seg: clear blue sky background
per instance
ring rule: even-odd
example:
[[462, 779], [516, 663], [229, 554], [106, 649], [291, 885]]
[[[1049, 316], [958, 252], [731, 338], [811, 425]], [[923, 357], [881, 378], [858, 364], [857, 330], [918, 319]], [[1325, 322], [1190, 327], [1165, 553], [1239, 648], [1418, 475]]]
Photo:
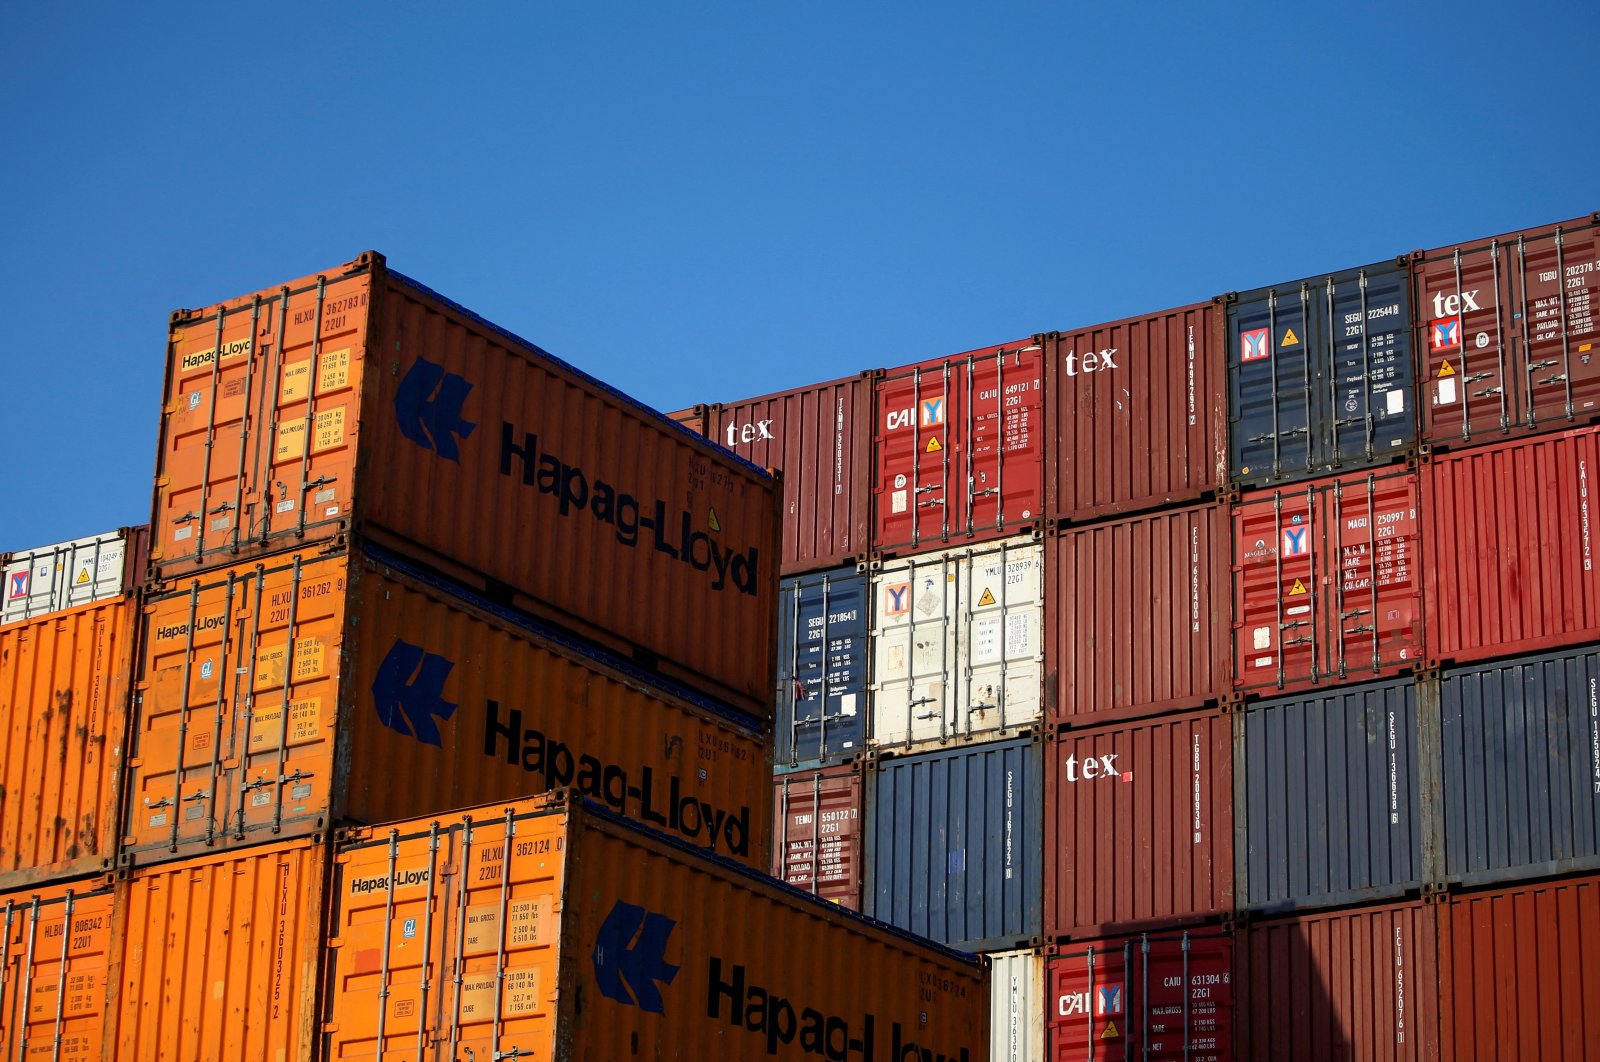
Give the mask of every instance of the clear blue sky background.
[[6, 384], [0, 549], [28, 547], [148, 519], [167, 315], [325, 268], [375, 247], [396, 267], [663, 410], [737, 398], [1185, 302], [1600, 210], [1600, 4], [953, 4], [910, 4], [29, 4], [10, 7], [0, 42], [0, 353]]

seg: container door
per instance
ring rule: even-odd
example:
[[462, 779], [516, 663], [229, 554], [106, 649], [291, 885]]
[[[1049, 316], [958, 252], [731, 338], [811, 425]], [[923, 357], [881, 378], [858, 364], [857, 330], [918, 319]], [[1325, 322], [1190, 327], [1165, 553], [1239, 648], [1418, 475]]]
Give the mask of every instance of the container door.
[[865, 750], [867, 735], [867, 683], [868, 577], [850, 568], [789, 579], [780, 584], [779, 649], [775, 762], [779, 768], [837, 762]]
[[798, 888], [856, 911], [861, 907], [861, 823], [862, 777], [859, 769], [847, 766], [826, 771], [809, 771], [779, 776], [776, 780], [776, 828], [773, 875]]
[[1333, 471], [1343, 467], [1364, 467], [1410, 446], [1416, 435], [1413, 413], [1409, 273], [1393, 265], [1367, 269], [1328, 278], [1325, 291], [1327, 337], [1318, 349], [1330, 351], [1333, 368], [1328, 396], [1327, 430], [1331, 435], [1324, 453]]
[[1512, 347], [1520, 355], [1513, 359], [1526, 385], [1517, 410], [1529, 430], [1563, 427], [1577, 421], [1588, 422], [1600, 408], [1600, 314], [1600, 227], [1589, 225], [1566, 231], [1559, 228], [1546, 239], [1517, 239], [1514, 256], [1515, 267], [1508, 295], [1517, 326], [1512, 336]]
[[965, 557], [959, 569], [958, 594], [960, 604], [955, 650], [957, 669], [950, 685], [954, 692], [952, 725], [964, 740], [985, 740], [1037, 722], [1041, 712], [1043, 599], [1042, 546], [1029, 540], [1013, 545], [1009, 543]]
[[1512, 357], [1511, 338], [1521, 331], [1522, 317], [1516, 302], [1517, 247], [1494, 242], [1484, 247], [1454, 249], [1447, 258], [1425, 261], [1416, 268], [1418, 339], [1422, 412], [1429, 441], [1488, 441], [1497, 433], [1507, 433], [1521, 420], [1523, 364]]
[[120, 531], [11, 555], [3, 573], [4, 596], [0, 600], [0, 624], [17, 622], [49, 613], [118, 596], [124, 592], [127, 542]]
[[79, 889], [54, 887], [38, 894], [17, 893], [0, 900], [0, 1058], [56, 1062], [98, 1062], [105, 1037], [109, 961], [112, 942], [113, 890], [80, 885]]
[[1311, 352], [1318, 294], [1309, 283], [1288, 289], [1273, 289], [1238, 302], [1229, 312], [1229, 346], [1231, 467], [1234, 479], [1244, 483], [1268, 482], [1287, 478], [1317, 465], [1321, 458], [1320, 441], [1313, 431], [1317, 394], [1324, 386], [1324, 363]]
[[874, 618], [873, 622], [872, 731], [871, 740], [874, 747], [908, 747], [923, 743], [947, 741], [957, 733], [949, 707], [948, 677], [955, 661], [951, 622], [958, 605], [958, 558], [947, 553], [890, 563], [873, 578]]

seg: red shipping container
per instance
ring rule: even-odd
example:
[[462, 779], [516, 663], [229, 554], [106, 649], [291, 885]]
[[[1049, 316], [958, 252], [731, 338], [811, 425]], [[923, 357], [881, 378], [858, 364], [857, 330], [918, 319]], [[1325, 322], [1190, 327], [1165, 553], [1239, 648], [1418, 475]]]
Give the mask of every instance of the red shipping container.
[[1054, 469], [1047, 469], [1048, 516], [1076, 521], [1201, 499], [1227, 480], [1224, 312], [1210, 302], [1042, 337], [1047, 361], [1047, 422], [1053, 435]]
[[873, 548], [890, 553], [905, 553], [1009, 535], [1044, 515], [1044, 367], [1040, 343], [1030, 339], [886, 371], [874, 381]]
[[1045, 742], [1045, 934], [1050, 940], [1077, 939], [1197, 921], [1229, 912], [1233, 904], [1232, 720], [1216, 710], [1093, 729], [1064, 731]]
[[779, 775], [775, 780], [775, 832], [773, 840], [773, 876], [803, 890], [856, 911], [861, 908], [862, 862], [861, 826], [862, 778], [860, 766], [851, 765]]
[[1225, 505], [1207, 504], [1051, 532], [1046, 538], [1046, 701], [1049, 722], [1084, 725], [1212, 705], [1231, 689], [1229, 530]]
[[1467, 661], [1534, 652], [1600, 639], [1600, 583], [1591, 536], [1594, 480], [1600, 473], [1600, 428], [1590, 428], [1436, 455], [1423, 467], [1423, 509], [1425, 514], [1427, 647], [1434, 661]]
[[711, 439], [761, 467], [780, 472], [783, 490], [783, 536], [780, 571], [785, 574], [838, 566], [869, 550], [870, 460], [872, 381], [864, 374], [733, 403], [719, 404], [707, 408], [704, 429]]
[[1457, 895], [1437, 907], [1439, 936], [1441, 1057], [1449, 1059], [1470, 1057], [1488, 1062], [1538, 1059], [1542, 1062], [1578, 1062], [1600, 1058], [1600, 911], [1600, 877], [1593, 876], [1489, 892]]
[[705, 421], [706, 407], [701, 404], [690, 408], [667, 414], [668, 418], [697, 434], [703, 434], [705, 429]]
[[1413, 255], [1415, 322], [1423, 438], [1435, 446], [1491, 442], [1507, 436], [1571, 427], [1600, 418], [1600, 318], [1600, 212], [1583, 218]]
[[1234, 507], [1234, 597], [1235, 689], [1269, 695], [1323, 685], [1367, 681], [1421, 665], [1423, 640], [1418, 476], [1412, 472], [1362, 472], [1245, 494]]

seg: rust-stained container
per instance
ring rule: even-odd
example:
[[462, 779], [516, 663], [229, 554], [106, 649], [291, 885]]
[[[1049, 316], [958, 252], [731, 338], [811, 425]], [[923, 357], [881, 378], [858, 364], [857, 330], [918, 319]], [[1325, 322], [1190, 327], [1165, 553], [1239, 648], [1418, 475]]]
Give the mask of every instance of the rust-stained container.
[[13, 551], [0, 557], [0, 625], [15, 623], [93, 602], [134, 594], [142, 584], [148, 561], [148, 527], [125, 527], [114, 531], [32, 549]]
[[342, 267], [200, 310], [176, 312], [171, 325], [152, 521], [151, 563], [156, 578], [168, 580], [358, 533], [549, 621], [759, 715], [769, 710], [772, 694], [781, 495], [772, 476], [390, 268], [371, 251]]
[[763, 870], [769, 866], [771, 767], [765, 735], [755, 722], [680, 687], [658, 685], [627, 663], [600, 654], [378, 551], [329, 555], [287, 554], [210, 574], [147, 602], [122, 859], [140, 865], [322, 830], [332, 825], [373, 823], [570, 785], [629, 815]]
[[1423, 521], [1418, 504], [1418, 475], [1411, 472], [1353, 474], [1245, 494], [1234, 507], [1234, 688], [1247, 694], [1265, 695], [1389, 676], [1422, 666], [1424, 642], [1421, 540]]
[[113, 892], [109, 875], [94, 879], [0, 893], [0, 1057], [27, 1062], [99, 1062], [106, 1033], [108, 969], [113, 951]]
[[1543, 651], [1600, 639], [1600, 566], [1595, 563], [1593, 539], [1596, 476], [1600, 476], [1600, 428], [1587, 428], [1436, 455], [1422, 467], [1428, 654], [1435, 662], [1468, 661]]
[[1223, 309], [1210, 302], [1041, 337], [1046, 359], [1047, 422], [1053, 435], [1053, 467], [1046, 470], [1049, 517], [1073, 522], [1201, 499], [1227, 481], [1226, 346]]
[[1437, 906], [1439, 944], [1440, 1056], [1444, 1059], [1474, 1058], [1486, 1062], [1587, 1062], [1600, 1057], [1600, 1008], [1596, 1008], [1596, 985], [1600, 983], [1600, 878], [1591, 876], [1494, 891], [1457, 894]]
[[1053, 531], [1047, 535], [1045, 549], [1045, 697], [1048, 722], [1081, 726], [1214, 705], [1230, 691], [1231, 631], [1228, 507], [1220, 504], [1205, 504]]
[[706, 411], [706, 435], [758, 466], [780, 471], [784, 500], [781, 572], [788, 574], [841, 565], [870, 550], [871, 460], [873, 381], [865, 374], [712, 407]]
[[1219, 711], [1207, 711], [1059, 733], [1045, 742], [1045, 933], [1052, 940], [1078, 939], [1195, 922], [1230, 912], [1233, 905], [1233, 802], [1231, 720]]
[[1505, 437], [1592, 423], [1600, 414], [1600, 217], [1599, 212], [1584, 218], [1413, 254], [1414, 308], [1423, 440], [1437, 447], [1491, 442]]
[[931, 1059], [978, 1062], [988, 1056], [988, 974], [978, 960], [912, 937], [611, 815], [590, 802], [570, 805], [544, 797], [359, 832], [341, 847], [331, 893], [329, 972], [323, 1057], [332, 1062], [354, 1059], [560, 1059], [572, 1062], [617, 1062], [624, 1059]]
[[862, 868], [862, 765], [850, 764], [844, 766], [778, 775], [775, 780], [775, 826], [772, 875], [806, 892], [854, 910], [861, 908]]
[[0, 628], [0, 890], [110, 870], [115, 863], [135, 636], [140, 621], [136, 599], [121, 596]]
[[885, 371], [873, 381], [873, 549], [884, 554], [903, 554], [1014, 534], [1045, 515], [1044, 454], [1048, 429], [1044, 419], [1045, 369], [1040, 342], [1029, 339]]

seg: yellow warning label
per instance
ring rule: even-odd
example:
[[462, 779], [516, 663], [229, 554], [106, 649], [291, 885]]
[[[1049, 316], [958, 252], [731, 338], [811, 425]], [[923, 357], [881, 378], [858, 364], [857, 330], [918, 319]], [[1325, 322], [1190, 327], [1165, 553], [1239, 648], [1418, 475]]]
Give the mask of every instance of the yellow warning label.
[[90, 583], [89, 571], [87, 567], [83, 567], [80, 571], [75, 580], [75, 585], [84, 585]]
[[1455, 371], [1447, 360], [1443, 360], [1436, 376], [1440, 378], [1456, 375]]
[[1289, 592], [1289, 596], [1305, 595], [1309, 592], [1301, 580], [1297, 578]]
[[986, 588], [980, 598], [979, 603], [980, 606], [989, 606], [995, 604], [995, 598], [991, 590]]
[[708, 517], [707, 521], [709, 529], [715, 532], [721, 532], [721, 528], [719, 519], [713, 508], [708, 511]]
[[931, 437], [926, 447], [925, 452], [937, 452], [943, 449], [937, 437]]
[[1291, 328], [1286, 330], [1284, 335], [1280, 343], [1281, 348], [1296, 345], [1300, 342], [1295, 332]]
[[1104, 1030], [1101, 1034], [1101, 1039], [1110, 1039], [1118, 1037], [1120, 1035], [1113, 1021], [1108, 1021]]
[[1580, 353], [1586, 352], [1590, 350], [1593, 344], [1588, 343], [1584, 343], [1577, 348]]

